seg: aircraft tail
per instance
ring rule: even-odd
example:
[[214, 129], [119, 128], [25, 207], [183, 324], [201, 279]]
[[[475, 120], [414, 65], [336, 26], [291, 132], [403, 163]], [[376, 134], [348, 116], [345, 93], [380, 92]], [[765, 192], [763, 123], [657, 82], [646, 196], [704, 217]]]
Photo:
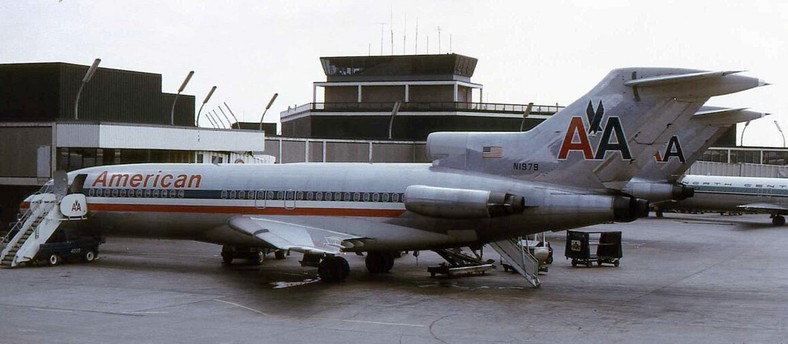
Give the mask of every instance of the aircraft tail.
[[523, 133], [433, 133], [428, 139], [428, 149], [434, 165], [440, 167], [457, 168], [507, 176], [520, 179], [590, 188], [607, 188], [620, 190], [628, 181], [654, 159], [654, 155], [683, 127], [710, 97], [737, 92], [763, 85], [761, 80], [740, 75], [735, 72], [714, 72], [668, 68], [626, 68], [613, 70], [589, 92], [530, 131]]
[[667, 144], [663, 146], [641, 172], [637, 174], [636, 178], [651, 180], [662, 180], [670, 182], [674, 182], [689, 169], [690, 165], [699, 159], [705, 151], [726, 133], [737, 123], [745, 122], [761, 118], [770, 114], [747, 110], [743, 108], [728, 108], [704, 106], [693, 115], [687, 123], [680, 128], [676, 134], [671, 137]]

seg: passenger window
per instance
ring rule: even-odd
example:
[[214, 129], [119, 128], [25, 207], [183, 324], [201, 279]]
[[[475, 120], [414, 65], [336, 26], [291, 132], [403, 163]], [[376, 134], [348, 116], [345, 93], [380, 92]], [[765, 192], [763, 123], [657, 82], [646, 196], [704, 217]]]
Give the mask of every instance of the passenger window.
[[389, 202], [390, 197], [389, 193], [384, 193], [383, 192], [382, 197], [383, 202]]
[[[221, 193], [221, 199], [226, 199], [227, 197], [227, 190], [222, 190]], [[165, 190], [164, 192], [166, 192]]]
[[231, 199], [235, 199], [237, 196], [237, 192], [234, 190], [233, 190], [229, 192], [229, 198]]
[[361, 200], [361, 196], [360, 193], [354, 193], [353, 196], [353, 201], [357, 202]]
[[314, 200], [314, 193], [310, 191], [306, 193], [306, 199], [307, 201], [311, 201]]
[[374, 202], [378, 202], [380, 201], [380, 197], [379, 193], [373, 193], [372, 198], [372, 199]]
[[298, 191], [296, 194], [296, 200], [303, 200], [304, 193], [302, 191]]
[[342, 201], [342, 193], [338, 192], [335, 192], [334, 195], [334, 200], [337, 201]]

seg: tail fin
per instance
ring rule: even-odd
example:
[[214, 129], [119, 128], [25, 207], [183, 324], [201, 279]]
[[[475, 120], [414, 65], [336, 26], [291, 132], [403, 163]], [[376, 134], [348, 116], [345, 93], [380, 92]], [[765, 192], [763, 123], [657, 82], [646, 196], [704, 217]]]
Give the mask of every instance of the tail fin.
[[612, 71], [588, 93], [528, 132], [522, 133], [433, 133], [428, 139], [428, 150], [435, 166], [458, 168], [528, 180], [590, 188], [604, 188], [621, 189], [628, 181], [651, 161], [653, 157], [710, 97], [744, 90], [765, 84], [757, 79], [738, 75], [734, 72], [711, 72], [683, 69], [661, 68], [627, 68]]

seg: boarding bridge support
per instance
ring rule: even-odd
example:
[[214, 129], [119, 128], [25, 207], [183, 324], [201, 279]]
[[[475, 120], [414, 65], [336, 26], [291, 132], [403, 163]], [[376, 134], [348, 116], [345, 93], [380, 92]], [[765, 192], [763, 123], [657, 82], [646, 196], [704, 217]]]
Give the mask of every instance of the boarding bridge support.
[[24, 263], [32, 262], [39, 250], [41, 244], [45, 243], [59, 227], [63, 221], [84, 219], [87, 212], [85, 196], [81, 194], [74, 194], [63, 197], [50, 193], [42, 193], [30, 197], [29, 208], [12, 228], [8, 236], [2, 241], [7, 242], [0, 253], [0, 267], [12, 268]]
[[504, 240], [488, 243], [500, 255], [502, 259], [519, 273], [534, 287], [538, 287], [540, 283], [538, 276], [539, 270], [539, 262], [522, 244], [522, 237], [515, 240]]

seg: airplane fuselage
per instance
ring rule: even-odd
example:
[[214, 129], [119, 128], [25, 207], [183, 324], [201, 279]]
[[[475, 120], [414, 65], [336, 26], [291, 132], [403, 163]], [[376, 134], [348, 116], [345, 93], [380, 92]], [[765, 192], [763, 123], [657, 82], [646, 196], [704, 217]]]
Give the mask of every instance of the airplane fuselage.
[[[694, 188], [696, 194], [692, 197], [678, 202], [672, 207], [681, 209], [707, 211], [741, 211], [780, 214], [786, 214], [788, 210], [788, 179], [782, 178], [729, 177], [723, 176], [695, 176], [691, 175], [684, 178], [681, 182]], [[785, 208], [780, 211], [780, 207]]]
[[[613, 197], [536, 183], [527, 183], [507, 178], [436, 168], [428, 164], [373, 164], [307, 163], [272, 165], [144, 164], [93, 167], [69, 173], [70, 180], [79, 180], [78, 175], [85, 175], [81, 192], [86, 195], [91, 216], [86, 225], [99, 229], [105, 234], [154, 238], [190, 239], [225, 244], [260, 244], [256, 240], [229, 229], [227, 223], [230, 218], [240, 215], [253, 215], [306, 226], [312, 226], [375, 239], [366, 249], [423, 249], [473, 244], [548, 230], [558, 230], [602, 222], [612, 222]], [[449, 188], [488, 190], [523, 195], [526, 208], [522, 214], [491, 218], [443, 219], [424, 216], [405, 210], [405, 189], [413, 184]]]

